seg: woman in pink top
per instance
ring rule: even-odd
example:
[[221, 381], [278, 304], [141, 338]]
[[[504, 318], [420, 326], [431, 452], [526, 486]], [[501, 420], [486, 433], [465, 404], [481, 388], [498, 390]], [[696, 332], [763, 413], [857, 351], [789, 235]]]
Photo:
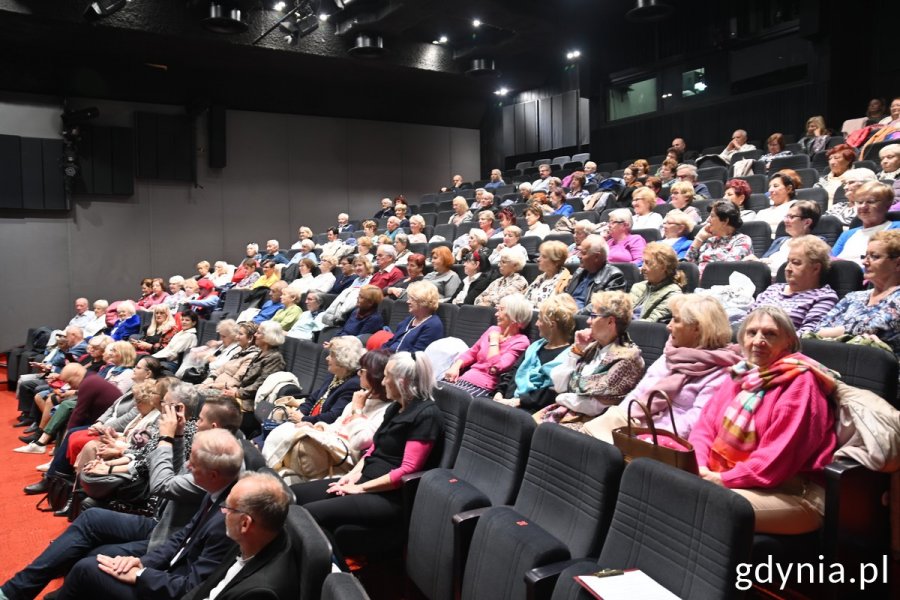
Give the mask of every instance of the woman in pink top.
[[444, 374], [444, 381], [462, 389], [475, 396], [492, 396], [498, 385], [500, 375], [512, 367], [527, 348], [530, 342], [526, 335], [520, 333], [528, 327], [533, 315], [533, 305], [520, 294], [511, 294], [500, 299], [496, 312], [497, 325], [488, 328], [475, 344], [467, 351], [460, 355]]
[[826, 397], [834, 390], [835, 380], [827, 369], [799, 352], [799, 340], [789, 316], [779, 308], [764, 305], [750, 313], [737, 333], [745, 360], [729, 369], [731, 380], [722, 384], [715, 395], [705, 406], [689, 438], [695, 448], [701, 478], [731, 489], [751, 502], [756, 516], [756, 531], [777, 534], [799, 534], [814, 531], [821, 526], [825, 492], [815, 481], [816, 473], [829, 464], [836, 446], [835, 419]]
[[606, 237], [608, 245], [607, 262], [630, 262], [640, 265], [642, 261], [643, 250], [646, 245], [646, 241], [642, 236], [631, 233], [632, 225], [632, 215], [630, 210], [622, 208], [611, 211], [608, 218], [608, 231]]

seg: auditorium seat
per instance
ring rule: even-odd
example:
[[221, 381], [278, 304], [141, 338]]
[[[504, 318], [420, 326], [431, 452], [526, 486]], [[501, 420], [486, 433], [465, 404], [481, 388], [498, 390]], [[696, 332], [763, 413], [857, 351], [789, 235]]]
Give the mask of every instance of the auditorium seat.
[[450, 330], [453, 337], [461, 338], [467, 345], [471, 346], [475, 344], [479, 338], [490, 326], [495, 324], [495, 317], [496, 309], [484, 306], [462, 305], [459, 306]]
[[624, 274], [626, 283], [624, 292], [629, 292], [634, 284], [644, 279], [639, 269], [635, 264], [630, 262], [627, 263], [611, 262], [609, 264], [619, 269]]
[[744, 222], [738, 231], [750, 237], [753, 245], [753, 252], [758, 257], [762, 257], [771, 245], [772, 241], [772, 233], [769, 224], [764, 221], [755, 220]]
[[824, 216], [827, 211], [829, 199], [827, 191], [822, 188], [809, 187], [796, 190], [795, 199], [799, 200], [801, 199], [814, 201], [819, 205], [821, 213]]
[[683, 289], [683, 293], [692, 293], [699, 286], [700, 278], [699, 267], [694, 263], [680, 261], [677, 266], [678, 270], [684, 273], [686, 279], [686, 283]]
[[633, 342], [641, 349], [641, 354], [644, 361], [644, 367], [645, 371], [663, 354], [666, 344], [669, 338], [669, 333], [665, 324], [661, 323], [635, 320], [630, 323], [628, 327], [628, 333]]
[[771, 284], [772, 274], [768, 266], [760, 262], [752, 261], [742, 261], [738, 262], [712, 262], [707, 264], [702, 275], [700, 284], [705, 290], [714, 285], [727, 285], [729, 277], [732, 272], [740, 272], [748, 276], [754, 284], [756, 289], [754, 297], [763, 291]]
[[[823, 238], [829, 246], [833, 246], [840, 235], [843, 231], [843, 224], [835, 217], [831, 215], [823, 215], [812, 230], [812, 234]], [[783, 221], [776, 230], [775, 235], [775, 239], [787, 235]]]

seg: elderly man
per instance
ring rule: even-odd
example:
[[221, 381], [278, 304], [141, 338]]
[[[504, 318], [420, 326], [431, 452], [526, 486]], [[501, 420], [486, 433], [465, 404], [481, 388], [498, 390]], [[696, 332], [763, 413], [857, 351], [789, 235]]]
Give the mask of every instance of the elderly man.
[[520, 203], [527, 204], [531, 202], [532, 185], [528, 182], [523, 182], [518, 186], [519, 198], [517, 199], [509, 198], [501, 203], [501, 207], [505, 207]]
[[681, 164], [677, 166], [676, 175], [676, 180], [689, 182], [693, 187], [696, 195], [706, 199], [710, 198], [711, 194], [707, 186], [703, 183], [697, 181], [697, 166], [686, 164]]
[[339, 233], [347, 232], [352, 233], [354, 229], [353, 225], [349, 220], [349, 215], [346, 213], [339, 213], [337, 220], [337, 228]]
[[392, 286], [403, 278], [403, 272], [398, 268], [394, 264], [396, 256], [396, 249], [391, 245], [387, 244], [383, 244], [377, 247], [375, 258], [377, 270], [373, 275], [369, 283], [371, 285], [377, 286], [384, 292], [387, 288]]
[[375, 219], [386, 218], [394, 215], [393, 202], [390, 197], [386, 197], [381, 200], [381, 209], [374, 214], [373, 218]]
[[478, 188], [476, 191], [476, 196], [470, 208], [473, 212], [473, 214], [485, 210], [493, 210], [494, 198], [495, 198], [494, 194], [483, 188]]
[[300, 245], [299, 250], [290, 260], [290, 264], [299, 264], [301, 260], [308, 258], [318, 265], [318, 258], [314, 251], [315, 243], [311, 238], [307, 238], [299, 242]]
[[531, 192], [533, 193], [537, 191], [549, 191], [549, 179], [551, 175], [552, 167], [548, 164], [541, 164], [538, 169], [539, 178], [531, 184]]
[[488, 190], [493, 192], [499, 187], [506, 185], [502, 178], [502, 174], [500, 169], [492, 169], [490, 176], [490, 181], [484, 185], [484, 189]]
[[[69, 359], [78, 360], [87, 352], [87, 345], [83, 338], [83, 330], [78, 326], [67, 326], [65, 330], [57, 335], [55, 345], [48, 344], [44, 356], [40, 362], [30, 362], [29, 366], [36, 372], [20, 376], [17, 385], [16, 395], [18, 400], [18, 408], [24, 416], [18, 423], [22, 426], [30, 426], [39, 421], [41, 413], [34, 401], [36, 395], [50, 389], [50, 384], [57, 378]], [[32, 429], [29, 433], [36, 431]]]
[[[282, 481], [270, 473], [247, 473], [234, 485], [222, 507], [225, 514], [226, 535], [237, 543], [237, 548], [227, 555], [220, 566], [199, 586], [184, 596], [184, 600], [204, 600], [208, 598], [219, 600], [237, 600], [250, 597], [295, 598], [300, 596], [300, 581], [296, 573], [297, 559], [285, 526], [292, 499]], [[303, 510], [296, 506], [293, 510]]]
[[95, 508], [84, 512], [27, 567], [18, 573], [0, 588], [0, 597], [14, 600], [34, 598], [52, 578], [68, 571], [63, 587], [53, 597], [60, 599], [79, 598], [144, 598], [177, 599], [207, 578], [234, 546], [225, 533], [224, 516], [220, 509], [243, 466], [243, 452], [237, 439], [225, 430], [216, 429], [197, 433], [191, 450], [190, 463], [194, 483], [207, 493], [201, 507], [185, 527], [148, 552], [148, 539], [158, 523], [152, 518]]
[[754, 145], [747, 143], [747, 131], [740, 129], [734, 131], [731, 140], [721, 153], [718, 156], [727, 164], [731, 164], [733, 155], [739, 152], [751, 151], [757, 149]]
[[603, 237], [595, 234], [590, 234], [580, 243], [581, 266], [574, 274], [566, 290], [575, 300], [581, 314], [589, 314], [591, 310], [590, 299], [595, 292], [625, 290], [625, 276], [619, 269], [608, 264], [607, 259], [608, 247]]
[[395, 241], [397, 234], [405, 232], [400, 226], [401, 220], [396, 215], [388, 218], [386, 225], [386, 235], [390, 238], [392, 242]]
[[70, 320], [68, 324], [70, 326], [76, 326], [82, 328], [82, 330], [93, 322], [95, 317], [92, 313], [88, 311], [89, 306], [89, 302], [87, 298], [80, 297], [76, 299], [74, 304], [75, 310], [75, 315]]
[[281, 301], [281, 295], [283, 291], [288, 285], [286, 281], [279, 280], [272, 285], [269, 292], [269, 299], [264, 303], [259, 312], [253, 319], [253, 322], [258, 324], [271, 319], [277, 311], [285, 307]]
[[261, 263], [267, 260], [271, 260], [278, 264], [288, 264], [288, 260], [285, 255], [279, 253], [280, 247], [278, 240], [273, 239], [266, 242], [266, 254], [261, 257], [259, 261]]
[[452, 177], [452, 184], [449, 186], [445, 186], [440, 189], [441, 192], [451, 192], [456, 193], [464, 188], [462, 175], [457, 174]]

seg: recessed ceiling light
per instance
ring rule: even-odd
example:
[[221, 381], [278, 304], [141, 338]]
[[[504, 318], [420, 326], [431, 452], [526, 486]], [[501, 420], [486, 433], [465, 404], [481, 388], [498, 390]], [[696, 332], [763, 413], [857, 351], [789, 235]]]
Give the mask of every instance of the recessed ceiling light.
[[573, 60], [579, 58], [581, 54], [579, 50], [574, 50], [567, 52], [566, 57], [569, 60]]
[[477, 28], [481, 26], [482, 22], [478, 19], [474, 19], [472, 23], [473, 25], [473, 27]]
[[325, 13], [321, 13], [319, 16], [319, 20], [325, 22], [323, 21], [327, 21], [329, 19], [329, 15]]
[[438, 42], [443, 44], [448, 42], [448, 37], [445, 35], [441, 35]]
[[508, 94], [509, 91], [506, 87], [502, 87], [497, 90], [494, 93], [499, 96], [504, 96]]
[[278, 1], [280, 2], [276, 2], [274, 6], [274, 10], [279, 11], [283, 11], [287, 4], [283, 1]]

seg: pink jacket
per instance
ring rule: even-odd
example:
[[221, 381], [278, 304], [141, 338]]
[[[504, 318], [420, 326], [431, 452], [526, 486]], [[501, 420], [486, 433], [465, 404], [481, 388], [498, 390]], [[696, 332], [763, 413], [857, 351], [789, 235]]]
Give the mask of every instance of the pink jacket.
[[[728, 471], [721, 473], [724, 485], [729, 488], [773, 488], [802, 472], [819, 471], [831, 462], [836, 446], [834, 416], [812, 373], [803, 373], [788, 385], [768, 390], [755, 414], [755, 425], [759, 440], [757, 448], [747, 459]], [[737, 382], [729, 380], [721, 385], [714, 396], [705, 406], [689, 438], [695, 449], [699, 466], [706, 466], [711, 446], [722, 423], [724, 412], [740, 389]]]
[[499, 374], [511, 368], [529, 345], [528, 337], [520, 333], [510, 337], [500, 343], [499, 353], [492, 358], [487, 358], [490, 334], [495, 331], [499, 331], [499, 327], [493, 326], [488, 329], [470, 349], [458, 357], [462, 364], [461, 371], [465, 370], [460, 377], [460, 379], [487, 390], [494, 390], [498, 384]]

